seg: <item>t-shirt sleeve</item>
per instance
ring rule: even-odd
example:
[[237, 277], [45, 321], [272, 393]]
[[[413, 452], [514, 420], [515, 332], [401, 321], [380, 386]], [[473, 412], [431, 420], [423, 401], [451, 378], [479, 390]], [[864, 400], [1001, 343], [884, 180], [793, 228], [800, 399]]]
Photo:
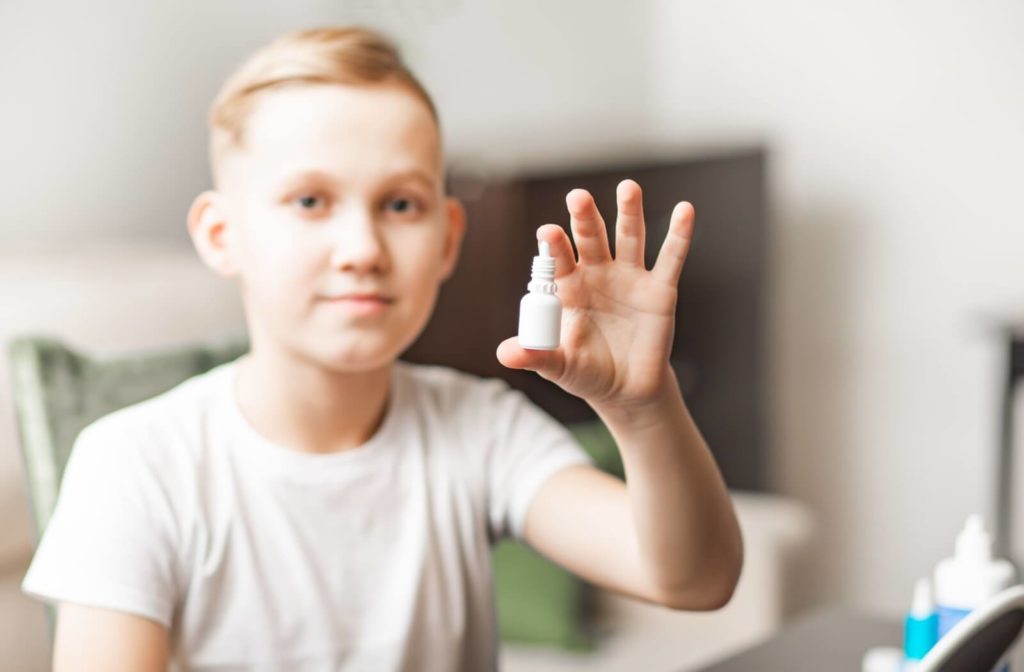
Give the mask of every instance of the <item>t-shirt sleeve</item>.
[[488, 498], [488, 521], [491, 538], [496, 541], [509, 536], [522, 542], [526, 514], [532, 500], [542, 484], [554, 473], [570, 465], [594, 465], [593, 461], [566, 427], [537, 406], [522, 392], [511, 387], [503, 381], [491, 380], [488, 398], [490, 407], [485, 415], [488, 424], [490, 453], [487, 460]]
[[86, 427], [76, 439], [66, 467], [54, 513], [48, 523], [21, 587], [25, 593], [51, 603], [67, 602], [122, 611], [148, 618], [170, 627], [175, 601], [175, 527], [165, 488], [160, 483], [155, 465], [148, 463], [141, 454], [139, 439], [101, 420]]

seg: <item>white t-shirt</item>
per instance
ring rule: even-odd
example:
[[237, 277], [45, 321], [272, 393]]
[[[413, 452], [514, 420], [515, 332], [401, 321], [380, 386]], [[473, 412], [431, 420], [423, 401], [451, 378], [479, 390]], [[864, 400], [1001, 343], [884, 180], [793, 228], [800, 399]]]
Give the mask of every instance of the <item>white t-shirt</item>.
[[504, 535], [520, 538], [529, 501], [546, 478], [566, 465], [592, 462], [569, 431], [499, 379], [484, 379], [443, 367], [395, 362], [386, 414], [377, 432], [363, 446], [331, 454], [308, 454], [273, 443], [250, 426], [236, 404], [233, 386], [239, 359], [192, 378], [158, 396], [107, 415], [85, 428], [74, 443], [55, 511], [23, 583], [23, 591], [40, 598], [122, 610], [153, 619], [171, 628], [172, 669], [403, 670], [486, 670], [496, 668], [498, 641], [489, 546]]

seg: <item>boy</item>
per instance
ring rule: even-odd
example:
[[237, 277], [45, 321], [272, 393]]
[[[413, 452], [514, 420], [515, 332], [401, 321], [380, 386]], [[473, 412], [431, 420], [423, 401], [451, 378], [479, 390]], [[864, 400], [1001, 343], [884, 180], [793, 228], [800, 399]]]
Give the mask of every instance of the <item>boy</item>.
[[69, 462], [58, 505], [23, 584], [26, 592], [59, 604], [53, 665], [60, 670], [239, 669], [480, 670], [496, 668], [498, 642], [490, 578], [489, 545], [512, 534], [593, 583], [675, 609], [714, 609], [728, 602], [741, 570], [741, 539], [729, 498], [715, 464], [688, 413], [668, 364], [678, 283], [694, 220], [689, 203], [676, 206], [658, 261], [650, 272], [643, 265], [644, 233], [640, 188], [629, 180], [618, 186], [617, 256], [612, 260], [603, 222], [589, 194], [577, 189], [566, 196], [578, 262], [567, 235], [555, 224], [537, 229], [557, 259], [559, 295], [564, 305], [562, 345], [555, 351], [523, 351], [512, 337], [499, 345], [496, 355], [505, 366], [532, 370], [586, 400], [610, 428], [622, 452], [629, 485], [596, 470], [566, 430], [501, 381], [396, 360], [427, 324], [441, 283], [453, 272], [465, 224], [461, 204], [444, 194], [440, 131], [433, 103], [383, 36], [353, 28], [300, 31], [285, 35], [251, 57], [225, 84], [211, 112], [211, 161], [215, 188], [196, 197], [187, 224], [198, 253], [213, 271], [240, 281], [252, 351], [158, 396], [101, 418], [81, 432]]

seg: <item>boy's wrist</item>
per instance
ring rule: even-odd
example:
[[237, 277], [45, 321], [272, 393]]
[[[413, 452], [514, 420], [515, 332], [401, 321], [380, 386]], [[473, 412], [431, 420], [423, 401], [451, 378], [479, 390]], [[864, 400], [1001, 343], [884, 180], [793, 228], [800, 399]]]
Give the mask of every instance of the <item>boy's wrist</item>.
[[662, 376], [661, 383], [655, 392], [648, 397], [638, 400], [622, 401], [612, 400], [588, 403], [609, 428], [613, 426], [636, 430], [658, 425], [677, 415], [681, 410], [685, 410], [685, 404], [678, 383], [670, 366], [666, 363]]

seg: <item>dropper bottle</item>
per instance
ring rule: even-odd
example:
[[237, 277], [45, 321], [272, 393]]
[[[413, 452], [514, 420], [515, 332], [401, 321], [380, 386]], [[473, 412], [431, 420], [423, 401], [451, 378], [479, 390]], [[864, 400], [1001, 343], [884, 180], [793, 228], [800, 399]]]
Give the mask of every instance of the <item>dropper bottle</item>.
[[935, 598], [938, 617], [938, 635], [942, 637], [970, 612], [1015, 582], [1015, 568], [1006, 560], [993, 556], [991, 536], [985, 528], [981, 514], [972, 514], [957, 537], [954, 555], [941, 561], [935, 569]]
[[533, 258], [531, 280], [528, 286], [529, 292], [521, 299], [519, 320], [518, 343], [523, 349], [544, 350], [555, 350], [559, 346], [562, 305], [556, 294], [557, 286], [554, 280], [556, 267], [555, 260], [551, 255], [549, 243], [545, 241], [538, 241], [539, 254]]

